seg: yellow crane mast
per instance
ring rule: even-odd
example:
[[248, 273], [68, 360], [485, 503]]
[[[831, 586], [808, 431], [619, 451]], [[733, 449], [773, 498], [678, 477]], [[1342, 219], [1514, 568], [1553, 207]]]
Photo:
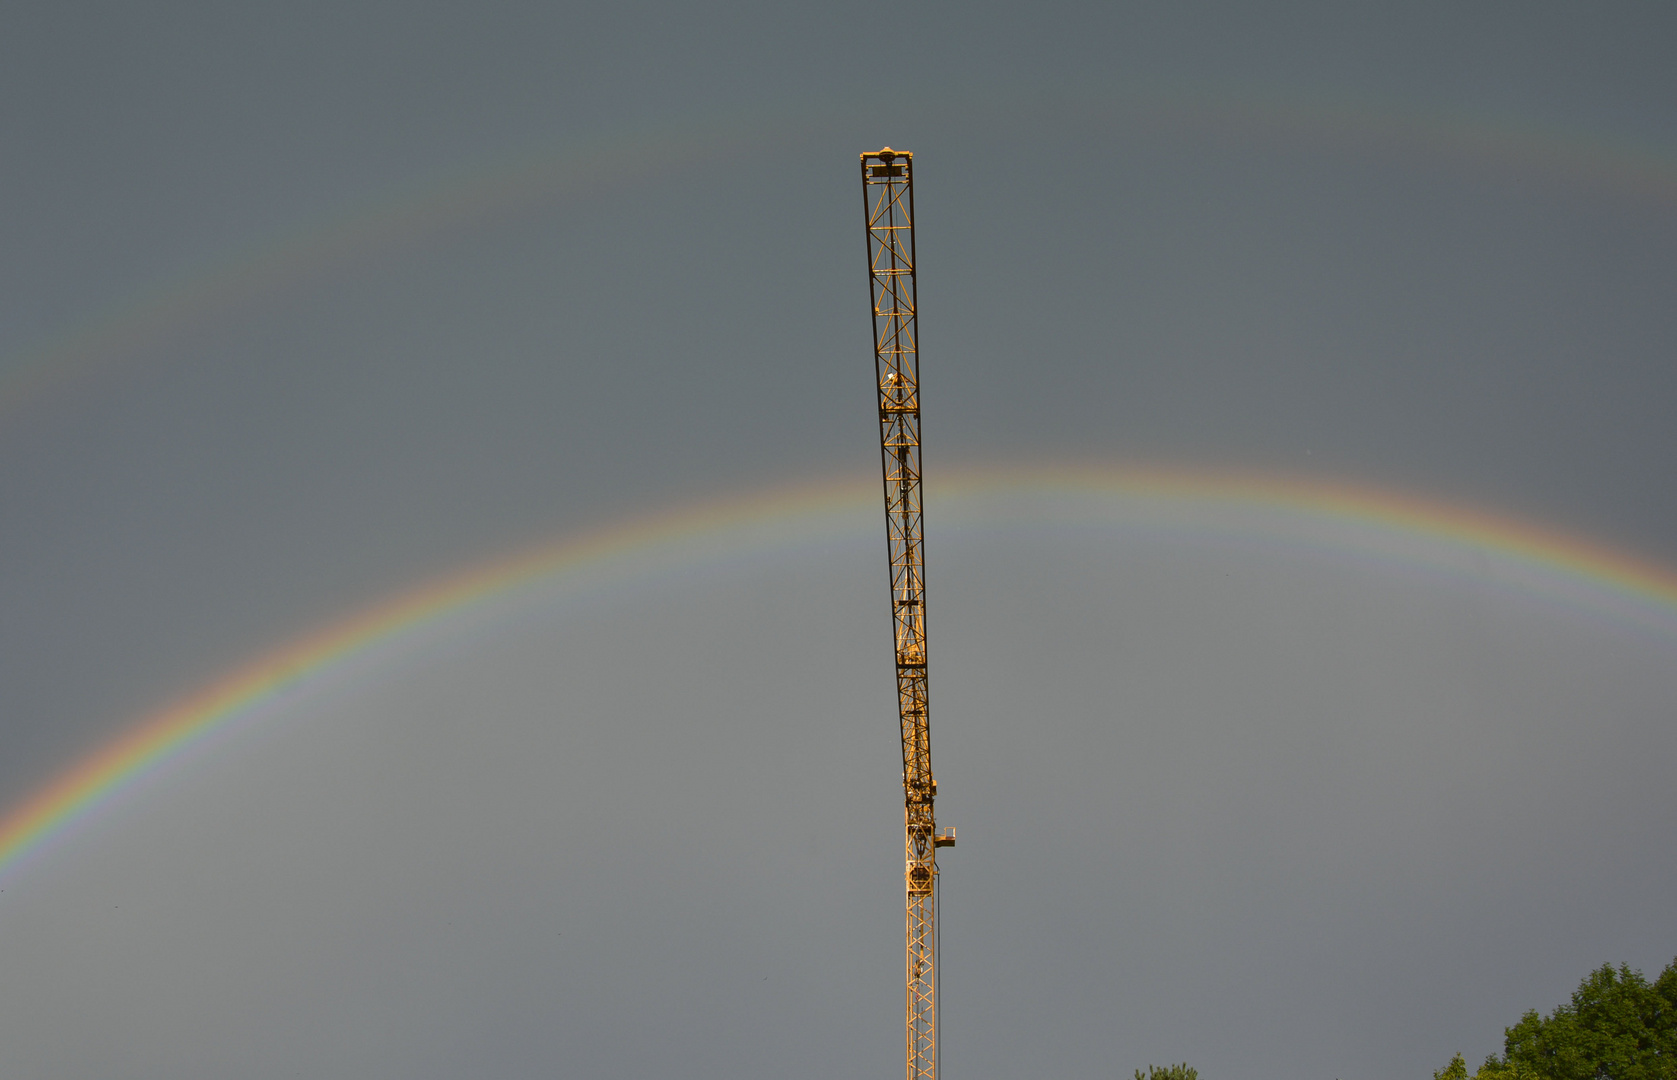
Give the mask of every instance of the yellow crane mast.
[[937, 848], [955, 844], [955, 829], [937, 830], [933, 805], [937, 789], [930, 764], [927, 701], [926, 611], [924, 577], [913, 213], [912, 154], [887, 147], [860, 155], [867, 228], [886, 517], [889, 550], [905, 805], [906, 977], [906, 1080], [936, 1080], [938, 1059]]

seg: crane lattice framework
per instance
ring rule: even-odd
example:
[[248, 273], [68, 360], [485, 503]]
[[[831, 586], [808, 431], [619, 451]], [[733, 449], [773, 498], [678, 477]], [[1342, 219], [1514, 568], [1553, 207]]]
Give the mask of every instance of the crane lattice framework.
[[912, 154], [887, 148], [860, 155], [867, 228], [885, 502], [889, 551], [905, 805], [906, 977], [906, 1080], [935, 1080], [938, 1065], [937, 848], [955, 844], [955, 830], [937, 830], [933, 805], [937, 788], [930, 763], [927, 700], [926, 617], [920, 452], [920, 395], [917, 356]]

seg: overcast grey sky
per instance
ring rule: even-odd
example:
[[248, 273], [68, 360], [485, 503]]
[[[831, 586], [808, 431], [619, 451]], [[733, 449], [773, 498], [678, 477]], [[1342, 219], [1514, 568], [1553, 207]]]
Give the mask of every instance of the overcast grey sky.
[[[0, 20], [0, 600], [0, 803], [11, 805], [140, 715], [291, 639], [459, 568], [638, 513], [877, 472], [856, 153], [888, 144], [916, 152], [928, 485], [944, 470], [1071, 459], [1260, 469], [1417, 492], [1677, 564], [1673, 356], [1677, 341], [1677, 14], [1668, 4], [400, 5], [17, 4]], [[0, 897], [1, 1039], [26, 1076], [864, 1075], [899, 1068], [897, 804], [882, 547], [873, 517], [750, 569], [727, 561], [526, 609], [318, 691], [271, 724], [193, 759], [38, 862]], [[934, 755], [962, 845], [945, 861], [946, 1065], [952, 1076], [1116, 1075], [1169, 1058], [1217, 1077], [1408, 1078], [1497, 1047], [1501, 1025], [1562, 1000], [1585, 970], [1609, 959], [1657, 969], [1677, 954], [1665, 778], [1677, 762], [1673, 641], [1501, 590], [1254, 544], [1182, 544], [1166, 532], [1021, 524], [1022, 511], [955, 529], [930, 518]]]

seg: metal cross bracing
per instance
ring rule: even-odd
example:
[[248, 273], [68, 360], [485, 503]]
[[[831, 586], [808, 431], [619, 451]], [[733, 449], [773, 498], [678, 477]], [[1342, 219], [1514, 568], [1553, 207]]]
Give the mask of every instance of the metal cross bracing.
[[954, 830], [937, 831], [934, 810], [936, 787], [930, 763], [927, 706], [927, 667], [920, 454], [920, 393], [917, 361], [913, 217], [912, 154], [886, 148], [860, 155], [866, 214], [886, 518], [891, 574], [892, 604], [905, 800], [906, 986], [906, 1080], [936, 1080], [938, 1057], [937, 1018], [937, 847], [954, 845]]

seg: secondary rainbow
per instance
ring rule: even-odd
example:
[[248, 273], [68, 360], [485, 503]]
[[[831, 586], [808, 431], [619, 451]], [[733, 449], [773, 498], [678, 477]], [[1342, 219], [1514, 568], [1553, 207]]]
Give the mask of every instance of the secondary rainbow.
[[[236, 311], [287, 286], [437, 233], [501, 218], [625, 178], [659, 174], [716, 161], [784, 132], [844, 131], [857, 108], [798, 115], [762, 115], [700, 125], [623, 133], [559, 148], [536, 147], [387, 189], [341, 213], [244, 246], [100, 311], [0, 364], [0, 415], [58, 384], [170, 338], [184, 328]], [[1084, 114], [1091, 124], [1124, 122], [1238, 137], [1346, 146], [1429, 160], [1480, 161], [1500, 170], [1548, 176], [1669, 206], [1677, 203], [1677, 155], [1668, 147], [1505, 120], [1497, 123], [1464, 114], [1385, 107], [1344, 98], [1301, 101], [1243, 88], [1182, 92], [1143, 89], [1104, 101], [1009, 95], [1006, 104], [978, 105], [968, 98], [946, 105], [947, 112], [969, 115], [976, 106], [992, 110], [1058, 108]]]
[[[127, 786], [166, 763], [209, 734], [381, 646], [401, 647], [422, 628], [553, 579], [586, 577], [594, 588], [611, 588], [669, 569], [773, 551], [871, 531], [877, 495], [873, 482], [823, 482], [638, 518], [444, 576], [349, 616], [274, 650], [128, 726], [124, 732], [58, 775], [0, 818], [0, 879], [74, 823], [88, 818]], [[1368, 535], [1423, 539], [1459, 552], [1479, 552], [1607, 598], [1631, 602], [1656, 613], [1662, 626], [1677, 639], [1677, 571], [1586, 539], [1485, 511], [1349, 482], [1244, 472], [1102, 465], [1045, 464], [1040, 467], [951, 471], [949, 480], [927, 492], [934, 514], [940, 503], [954, 513], [963, 503], [997, 497], [1057, 497], [1072, 505], [1128, 500], [1140, 504], [1280, 514], [1307, 532], [1332, 524], [1351, 525]]]

